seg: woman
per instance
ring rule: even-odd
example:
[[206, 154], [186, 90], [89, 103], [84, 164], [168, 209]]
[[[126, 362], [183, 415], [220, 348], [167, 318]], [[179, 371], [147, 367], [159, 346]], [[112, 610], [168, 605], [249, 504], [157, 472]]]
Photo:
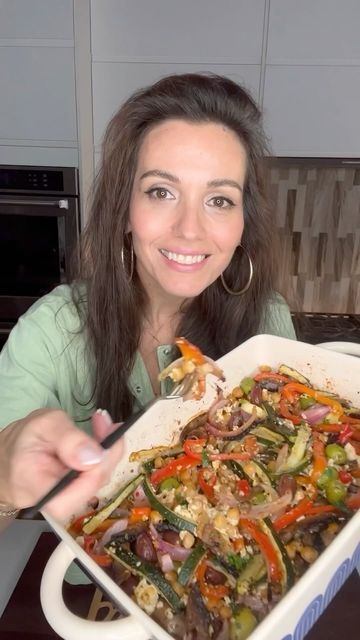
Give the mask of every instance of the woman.
[[12, 332], [0, 358], [0, 426], [5, 426], [39, 408], [61, 409], [81, 428], [89, 429], [91, 415], [97, 406], [105, 407], [117, 422], [146, 404], [159, 391], [158, 372], [176, 357], [172, 345], [175, 335], [183, 335], [213, 358], [217, 358], [259, 332], [296, 338], [285, 301], [276, 292], [276, 250], [274, 217], [266, 197], [263, 175], [263, 160], [266, 148], [259, 110], [247, 92], [231, 80], [218, 76], [186, 74], [166, 78], [132, 96], [112, 119], [105, 135], [101, 168], [96, 181], [90, 219], [82, 238], [81, 259], [71, 287], [61, 286], [35, 304], [20, 320]]

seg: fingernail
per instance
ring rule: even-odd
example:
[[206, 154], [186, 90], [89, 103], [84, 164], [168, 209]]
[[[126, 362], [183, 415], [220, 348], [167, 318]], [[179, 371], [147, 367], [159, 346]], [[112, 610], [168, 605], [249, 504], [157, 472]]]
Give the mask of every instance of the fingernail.
[[84, 465], [91, 465], [98, 464], [102, 460], [103, 456], [103, 451], [92, 446], [86, 445], [79, 450], [78, 455], [79, 461]]
[[106, 421], [109, 427], [113, 422], [111, 417], [107, 410], [99, 409], [97, 409], [96, 412], [97, 413], [102, 415]]

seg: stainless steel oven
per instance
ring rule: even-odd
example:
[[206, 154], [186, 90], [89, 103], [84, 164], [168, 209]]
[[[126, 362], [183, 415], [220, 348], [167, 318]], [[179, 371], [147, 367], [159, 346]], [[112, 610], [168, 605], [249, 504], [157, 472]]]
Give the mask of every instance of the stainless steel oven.
[[78, 173], [77, 168], [17, 166], [0, 165], [0, 348], [5, 341], [9, 332], [19, 317], [36, 300], [57, 285], [66, 281], [72, 256], [77, 247], [79, 231], [79, 204]]

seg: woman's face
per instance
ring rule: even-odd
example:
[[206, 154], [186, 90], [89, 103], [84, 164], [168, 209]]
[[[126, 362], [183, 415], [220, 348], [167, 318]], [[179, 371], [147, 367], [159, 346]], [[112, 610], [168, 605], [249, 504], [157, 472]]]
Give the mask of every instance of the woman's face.
[[246, 168], [246, 151], [235, 134], [220, 123], [191, 123], [180, 120], [168, 120], [152, 128], [144, 139], [140, 149], [130, 204], [129, 229], [132, 234], [138, 274], [149, 296], [174, 297], [182, 299], [195, 297], [218, 278], [228, 265], [236, 247], [240, 242], [244, 226], [243, 211], [243, 192]]

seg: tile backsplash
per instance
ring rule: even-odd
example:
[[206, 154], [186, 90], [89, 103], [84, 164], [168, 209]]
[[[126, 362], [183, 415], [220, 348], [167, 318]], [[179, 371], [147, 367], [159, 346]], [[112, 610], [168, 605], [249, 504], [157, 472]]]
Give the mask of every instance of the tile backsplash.
[[270, 194], [275, 206], [277, 226], [280, 230], [281, 242], [281, 257], [282, 291], [292, 310], [312, 312], [360, 314], [360, 161], [348, 160], [301, 158], [272, 158], [269, 163]]

